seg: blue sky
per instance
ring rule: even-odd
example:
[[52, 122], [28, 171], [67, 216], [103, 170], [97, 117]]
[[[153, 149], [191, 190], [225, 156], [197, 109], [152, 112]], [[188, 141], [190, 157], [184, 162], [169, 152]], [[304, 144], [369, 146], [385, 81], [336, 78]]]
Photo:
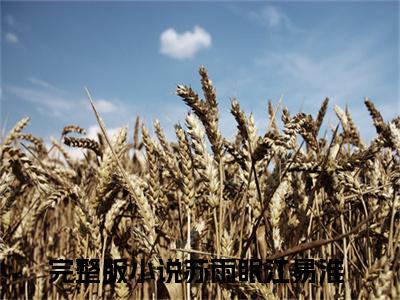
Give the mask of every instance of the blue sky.
[[[375, 133], [363, 101], [365, 96], [371, 97], [387, 121], [400, 114], [399, 90], [399, 2], [375, 2], [186, 2], [66, 2], [62, 3], [40, 2], [1, 2], [1, 78], [2, 84], [1, 127], [9, 129], [23, 116], [30, 116], [32, 120], [28, 131], [46, 138], [50, 136], [58, 137], [63, 127], [68, 124], [78, 124], [94, 132], [96, 121], [84, 93], [84, 85], [89, 88], [109, 129], [127, 124], [131, 126], [137, 114], [149, 125], [158, 118], [170, 137], [173, 132], [173, 125], [178, 122], [183, 123], [188, 108], [175, 94], [176, 84], [188, 84], [201, 93], [198, 71], [199, 65], [205, 65], [216, 88], [221, 110], [221, 130], [230, 137], [235, 131], [234, 121], [229, 112], [231, 97], [236, 97], [247, 113], [252, 112], [262, 134], [267, 123], [266, 105], [269, 98], [276, 104], [282, 95], [284, 104], [293, 113], [304, 110], [315, 115], [325, 95], [331, 98], [330, 109], [336, 104], [342, 107], [348, 106], [364, 137], [369, 140]], [[336, 120], [330, 112], [323, 127], [336, 126]]]

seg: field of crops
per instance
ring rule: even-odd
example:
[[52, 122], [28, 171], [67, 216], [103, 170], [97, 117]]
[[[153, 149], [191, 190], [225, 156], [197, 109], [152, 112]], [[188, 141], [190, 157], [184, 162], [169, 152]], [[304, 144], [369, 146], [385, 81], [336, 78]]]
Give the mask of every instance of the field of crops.
[[[137, 117], [133, 134], [123, 128], [113, 137], [107, 135], [107, 129], [92, 103], [101, 131], [96, 140], [85, 137], [86, 130], [76, 125], [68, 125], [50, 147], [39, 138], [29, 134], [29, 118], [22, 119], [0, 142], [0, 223], [1, 299], [82, 299], [87, 298], [174, 299], [335, 299], [400, 299], [400, 117], [390, 121], [383, 119], [377, 107], [367, 98], [365, 104], [376, 130], [376, 135], [369, 144], [364, 142], [348, 110], [330, 106], [328, 99], [324, 99], [316, 117], [305, 113], [292, 114], [280, 103], [274, 105], [269, 101], [266, 116], [267, 131], [258, 133], [252, 115], [242, 110], [238, 101], [232, 100], [231, 111], [237, 123], [237, 133], [232, 141], [222, 137], [219, 128], [219, 113], [216, 92], [205, 68], [199, 70], [203, 97], [184, 84], [177, 87], [177, 94], [191, 110], [185, 120], [177, 120], [175, 141], [168, 141], [159, 123], [154, 122], [154, 128], [146, 128]], [[283, 268], [289, 283], [264, 282], [240, 280], [238, 273], [222, 283], [168, 282], [160, 278], [160, 265], [168, 260], [203, 259], [210, 261], [217, 258], [270, 260], [285, 259], [289, 262], [307, 259], [317, 261], [336, 259], [342, 262], [342, 283], [330, 283], [326, 280], [320, 281], [322, 269], [315, 267], [316, 282], [296, 282], [288, 265]], [[100, 283], [79, 283], [73, 273], [71, 283], [61, 277], [51, 283], [51, 259], [77, 260], [81, 258], [98, 259], [101, 276], [107, 259], [127, 258], [130, 270], [134, 261], [145, 261], [145, 282], [128, 277], [126, 282], [111, 284], [100, 279]], [[337, 127], [331, 129], [323, 122], [325, 113], [333, 108], [337, 116]], [[80, 147], [85, 154], [83, 159], [74, 159], [67, 150], [71, 147]], [[146, 268], [150, 262], [154, 267], [154, 275]], [[279, 117], [284, 126], [277, 126]], [[140, 266], [133, 273], [140, 274]]]

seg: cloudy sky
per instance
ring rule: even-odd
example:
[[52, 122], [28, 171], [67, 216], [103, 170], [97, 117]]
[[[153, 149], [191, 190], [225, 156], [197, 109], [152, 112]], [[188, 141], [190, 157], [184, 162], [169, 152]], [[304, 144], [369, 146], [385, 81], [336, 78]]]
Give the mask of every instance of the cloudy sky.
[[[200, 65], [205, 65], [216, 88], [221, 110], [221, 130], [228, 135], [234, 134], [235, 126], [229, 111], [231, 97], [238, 98], [246, 112], [253, 112], [257, 124], [263, 131], [267, 123], [266, 103], [269, 98], [276, 104], [281, 96], [292, 114], [301, 110], [315, 114], [325, 96], [331, 97], [331, 105], [348, 106], [366, 140], [375, 134], [363, 102], [365, 96], [371, 97], [388, 121], [400, 113], [399, 91], [399, 2], [324, 2], [225, 2], [213, 3], [151, 2], [147, 3], [133, 2], [79, 2], [61, 3], [39, 2], [1, 2], [1, 84], [1, 128], [9, 129], [22, 117], [29, 116], [33, 119], [27, 131], [45, 137], [57, 137], [66, 124], [78, 124], [94, 132], [96, 122], [84, 93], [85, 85], [89, 88], [108, 127], [113, 128], [126, 124], [132, 125], [137, 114], [149, 125], [157, 118], [171, 136], [174, 123], [183, 122], [187, 108], [175, 94], [176, 84], [188, 84], [200, 92], [198, 69]], [[331, 114], [325, 121], [325, 128], [336, 125], [336, 119]]]

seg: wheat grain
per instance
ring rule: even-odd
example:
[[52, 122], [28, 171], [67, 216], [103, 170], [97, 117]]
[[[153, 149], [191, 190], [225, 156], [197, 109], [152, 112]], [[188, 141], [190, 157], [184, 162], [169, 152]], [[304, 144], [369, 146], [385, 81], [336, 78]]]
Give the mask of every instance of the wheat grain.
[[[324, 100], [315, 118], [303, 112], [291, 115], [287, 108], [268, 104], [267, 130], [260, 137], [252, 114], [245, 113], [236, 99], [231, 101], [231, 112], [237, 124], [237, 133], [231, 140], [223, 137], [219, 131], [220, 115], [216, 91], [205, 68], [201, 67], [199, 71], [204, 100], [189, 86], [178, 85], [177, 93], [192, 111], [186, 118], [185, 126], [175, 125], [176, 142], [169, 141], [159, 121], [154, 122], [155, 139], [136, 117], [132, 141], [128, 141], [128, 128], [123, 127], [111, 142], [106, 135], [106, 129], [98, 113], [93, 106], [102, 131], [96, 140], [71, 135], [85, 133], [84, 129], [76, 125], [65, 126], [60, 136], [69, 146], [86, 148], [85, 157], [72, 159], [67, 147], [54, 140], [49, 151], [41, 138], [22, 132], [29, 122], [29, 117], [18, 122], [1, 143], [0, 168], [0, 260], [10, 266], [9, 272], [22, 275], [18, 278], [1, 276], [0, 298], [96, 298], [145, 298], [153, 294], [155, 298], [190, 297], [180, 291], [180, 285], [165, 285], [158, 281], [158, 271], [155, 282], [148, 280], [142, 285], [119, 283], [115, 285], [97, 284], [78, 290], [76, 285], [58, 282], [52, 286], [48, 280], [48, 258], [142, 258], [159, 268], [159, 260], [192, 258], [203, 259], [230, 257], [274, 259], [279, 258], [343, 258], [346, 284], [342, 285], [327, 283], [322, 285], [289, 283], [284, 285], [242, 282], [235, 276], [234, 283], [215, 284], [190, 284], [191, 297], [204, 298], [267, 299], [290, 298], [342, 298], [346, 296], [376, 299], [396, 299], [400, 294], [399, 254], [400, 225], [398, 212], [400, 203], [400, 116], [387, 123], [370, 99], [364, 100], [378, 134], [368, 143], [363, 141], [348, 109], [333, 108], [344, 130], [333, 129], [332, 139], [318, 136], [328, 109], [328, 98]], [[281, 129], [276, 120], [279, 112], [283, 123]]]

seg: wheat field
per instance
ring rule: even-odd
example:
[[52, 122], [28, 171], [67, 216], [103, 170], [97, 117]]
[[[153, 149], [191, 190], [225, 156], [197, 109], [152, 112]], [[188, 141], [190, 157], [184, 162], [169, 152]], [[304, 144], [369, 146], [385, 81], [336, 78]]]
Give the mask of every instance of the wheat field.
[[[191, 110], [182, 124], [175, 126], [176, 140], [168, 141], [160, 123], [155, 122], [153, 128], [146, 128], [138, 117], [131, 138], [125, 126], [113, 137], [107, 135], [107, 129], [92, 103], [101, 130], [97, 140], [88, 138], [84, 129], [76, 125], [65, 126], [58, 140], [52, 140], [50, 148], [42, 139], [29, 134], [29, 118], [24, 118], [1, 140], [0, 157], [0, 223], [1, 299], [116, 299], [400, 299], [400, 117], [386, 122], [370, 99], [364, 101], [377, 133], [370, 143], [364, 142], [348, 110], [334, 106], [338, 125], [331, 129], [322, 121], [330, 108], [328, 99], [324, 100], [316, 116], [301, 112], [293, 115], [281, 104], [268, 103], [265, 122], [267, 129], [259, 135], [252, 115], [244, 112], [236, 99], [232, 99], [231, 112], [237, 122], [237, 131], [232, 141], [222, 137], [219, 127], [219, 112], [216, 92], [205, 68], [199, 69], [203, 98], [188, 86], [179, 85], [175, 92]], [[336, 258], [343, 261], [343, 283], [286, 283], [242, 282], [235, 277], [233, 282], [209, 283], [168, 283], [159, 281], [159, 274], [140, 283], [134, 280], [112, 284], [102, 282], [93, 284], [57, 281], [50, 282], [50, 259], [71, 259], [98, 258], [102, 267], [106, 258], [143, 260], [159, 267], [160, 260], [229, 258], [238, 259], [325, 259]], [[82, 148], [85, 155], [80, 159], [73, 158], [67, 149], [71, 147]], [[284, 126], [277, 126], [279, 117]]]

